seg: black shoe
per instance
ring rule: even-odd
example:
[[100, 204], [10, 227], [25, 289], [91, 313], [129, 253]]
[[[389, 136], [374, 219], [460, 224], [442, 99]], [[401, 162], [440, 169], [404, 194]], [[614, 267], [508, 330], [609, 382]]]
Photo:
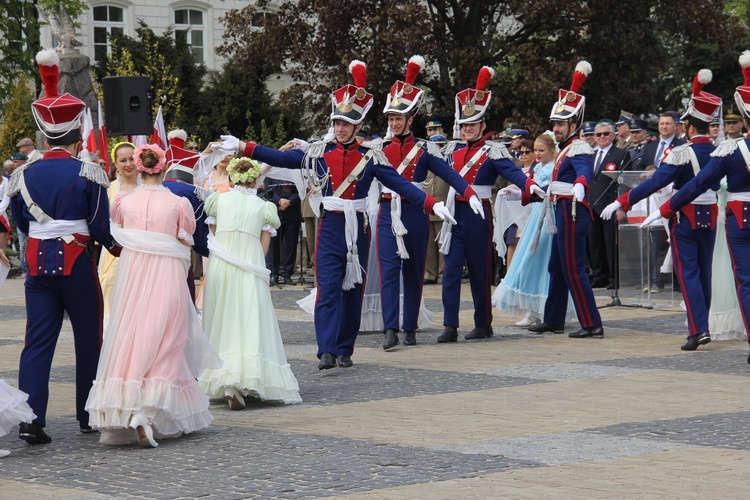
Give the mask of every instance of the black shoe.
[[283, 277], [282, 278], [281, 283], [285, 284], [289, 284], [293, 285], [294, 283], [293, 279], [289, 276], [285, 276]]
[[467, 340], [482, 339], [491, 337], [494, 333], [491, 326], [485, 327], [475, 327], [470, 333], [465, 335], [465, 339]]
[[342, 355], [338, 357], [338, 366], [344, 368], [345, 368], [353, 366], [353, 363], [350, 356], [348, 355]]
[[681, 350], [690, 351], [696, 350], [699, 345], [703, 345], [708, 344], [711, 340], [709, 332], [703, 332], [696, 335], [692, 335], [687, 337], [687, 342], [681, 346]]
[[591, 284], [592, 288], [604, 288], [608, 286], [609, 284], [608, 280], [604, 279], [600, 279], [602, 280], [595, 280], [591, 281]]
[[405, 332], [404, 341], [404, 345], [412, 346], [417, 344], [416, 337], [416, 332], [414, 331], [407, 331]]
[[24, 440], [29, 444], [49, 444], [52, 440], [44, 431], [42, 427], [38, 424], [21, 423], [19, 430], [19, 438]]
[[423, 285], [432, 285], [437, 284], [438, 279], [432, 279], [428, 278], [423, 280]]
[[278, 278], [276, 277], [271, 277], [269, 283], [270, 286], [274, 286], [278, 285]]
[[87, 422], [80, 421], [79, 424], [80, 432], [86, 434], [93, 433], [97, 433], [98, 431], [90, 426]]
[[397, 330], [391, 329], [386, 329], [384, 333], [384, 337], [383, 348], [385, 350], [391, 349], [399, 344], [399, 338], [398, 340]]
[[321, 370], [330, 369], [336, 367], [336, 357], [331, 353], [325, 352], [321, 354], [318, 368]]
[[576, 332], [571, 333], [567, 336], [570, 338], [603, 338], [604, 334], [603, 327], [599, 325], [598, 327], [584, 328]]
[[541, 334], [545, 333], [550, 332], [557, 334], [563, 333], [564, 329], [564, 325], [551, 325], [543, 322], [538, 324], [532, 325], [527, 329], [534, 333]]
[[442, 343], [457, 342], [457, 328], [455, 327], [446, 325], [443, 333], [438, 337], [437, 342]]

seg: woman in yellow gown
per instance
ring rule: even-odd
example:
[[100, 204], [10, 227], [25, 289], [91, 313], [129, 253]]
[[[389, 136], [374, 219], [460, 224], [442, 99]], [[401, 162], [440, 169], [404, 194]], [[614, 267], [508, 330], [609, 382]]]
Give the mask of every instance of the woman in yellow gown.
[[[108, 189], [108, 196], [111, 207], [118, 194], [130, 192], [138, 186], [138, 173], [133, 158], [135, 147], [131, 142], [120, 142], [115, 145], [111, 152], [112, 161], [116, 172], [116, 178], [110, 185]], [[119, 259], [103, 248], [98, 265], [98, 272], [104, 300], [104, 323], [105, 329], [109, 316], [111, 298]]]

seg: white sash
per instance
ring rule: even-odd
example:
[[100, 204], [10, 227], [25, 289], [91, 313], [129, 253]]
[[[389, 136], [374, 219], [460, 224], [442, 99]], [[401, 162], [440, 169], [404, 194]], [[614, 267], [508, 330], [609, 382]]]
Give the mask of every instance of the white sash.
[[242, 259], [220, 244], [213, 233], [209, 231], [208, 236], [208, 248], [210, 252], [210, 258], [217, 258], [243, 270], [253, 274], [263, 279], [268, 282], [270, 275], [270, 271], [265, 267], [257, 266]]
[[[716, 192], [712, 190], [708, 190], [697, 197], [690, 204], [701, 205], [712, 205], [717, 203], [717, 199]], [[673, 188], [673, 197], [679, 190]]]
[[71, 237], [71, 242], [73, 233], [81, 234], [86, 236], [90, 235], [88, 223], [85, 219], [71, 220], [59, 220], [50, 219], [42, 223], [34, 221], [30, 221], [29, 226], [29, 237], [42, 240], [48, 239], [63, 238]]
[[[452, 225], [447, 219], [443, 223], [439, 236], [440, 253], [447, 255], [450, 250], [450, 245], [452, 237]], [[479, 160], [483, 155], [487, 153], [487, 146], [483, 146], [472, 156], [470, 160], [466, 162], [459, 174], [462, 178]], [[451, 216], [455, 218], [455, 205], [456, 191], [452, 186], [449, 190], [446, 203], [446, 207], [449, 211]]]
[[[404, 237], [408, 232], [401, 219], [401, 197], [390, 190], [385, 191], [391, 193], [391, 228], [396, 240], [398, 256], [403, 260], [408, 259], [409, 255], [405, 247]], [[422, 143], [418, 141], [404, 158], [396, 170], [399, 175], [402, 175], [404, 171], [416, 156], [421, 148]], [[421, 190], [421, 183], [419, 183]]]
[[138, 252], [171, 257], [178, 258], [184, 260], [186, 266], [190, 264], [191, 259], [190, 254], [190, 247], [184, 245], [175, 237], [162, 233], [122, 228], [114, 223], [110, 223], [110, 231], [115, 240], [123, 247]]
[[750, 202], [750, 192], [727, 192], [727, 201], [735, 201]]
[[359, 260], [357, 243], [358, 237], [357, 219], [356, 212], [367, 212], [367, 199], [348, 200], [330, 196], [326, 196], [322, 200], [325, 210], [330, 211], [343, 211], [345, 218], [345, 237], [347, 248], [347, 258], [346, 271], [342, 286], [343, 290], [350, 290], [354, 288], [355, 284], [363, 282], [361, 265]]

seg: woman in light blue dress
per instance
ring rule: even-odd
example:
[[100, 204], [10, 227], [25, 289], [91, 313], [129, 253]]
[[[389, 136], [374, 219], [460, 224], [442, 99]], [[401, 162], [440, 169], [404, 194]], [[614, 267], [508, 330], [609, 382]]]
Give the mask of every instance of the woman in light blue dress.
[[[547, 233], [547, 223], [543, 220], [542, 203], [536, 203], [518, 244], [511, 264], [504, 278], [493, 294], [492, 303], [501, 312], [523, 314], [527, 315], [515, 325], [528, 326], [538, 323], [543, 316], [549, 282], [548, 265], [551, 251], [552, 235]], [[556, 154], [556, 147], [551, 135], [545, 133], [539, 136], [534, 142], [534, 154], [538, 163], [534, 175], [535, 182], [544, 188], [550, 182]], [[569, 318], [575, 314], [569, 298], [568, 313]]]

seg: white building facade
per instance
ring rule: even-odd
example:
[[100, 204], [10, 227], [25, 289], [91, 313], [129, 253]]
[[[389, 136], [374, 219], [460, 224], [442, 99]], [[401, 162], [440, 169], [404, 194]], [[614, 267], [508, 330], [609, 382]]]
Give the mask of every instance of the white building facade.
[[[86, 2], [90, 7], [76, 20], [80, 27], [77, 31], [77, 40], [81, 42], [80, 52], [90, 57], [93, 64], [105, 53], [110, 50], [109, 36], [116, 33], [136, 37], [136, 29], [142, 19], [155, 33], [162, 35], [170, 26], [173, 31], [173, 36], [182, 38], [186, 40], [196, 58], [196, 63], [203, 63], [209, 71], [220, 71], [226, 60], [215, 53], [215, 49], [222, 44], [224, 29], [220, 19], [232, 9], [241, 9], [253, 4], [256, 0], [214, 0], [210, 1], [190, 0], [153, 0], [149, 1], [137, 0], [91, 0]], [[287, 75], [273, 75], [268, 81], [269, 90], [275, 95], [292, 83]], [[50, 47], [54, 46], [52, 33], [48, 26], [43, 26], [41, 32], [41, 47]], [[269, 12], [259, 13], [254, 21], [261, 30], [265, 15], [273, 15], [273, 7], [269, 7]]]

